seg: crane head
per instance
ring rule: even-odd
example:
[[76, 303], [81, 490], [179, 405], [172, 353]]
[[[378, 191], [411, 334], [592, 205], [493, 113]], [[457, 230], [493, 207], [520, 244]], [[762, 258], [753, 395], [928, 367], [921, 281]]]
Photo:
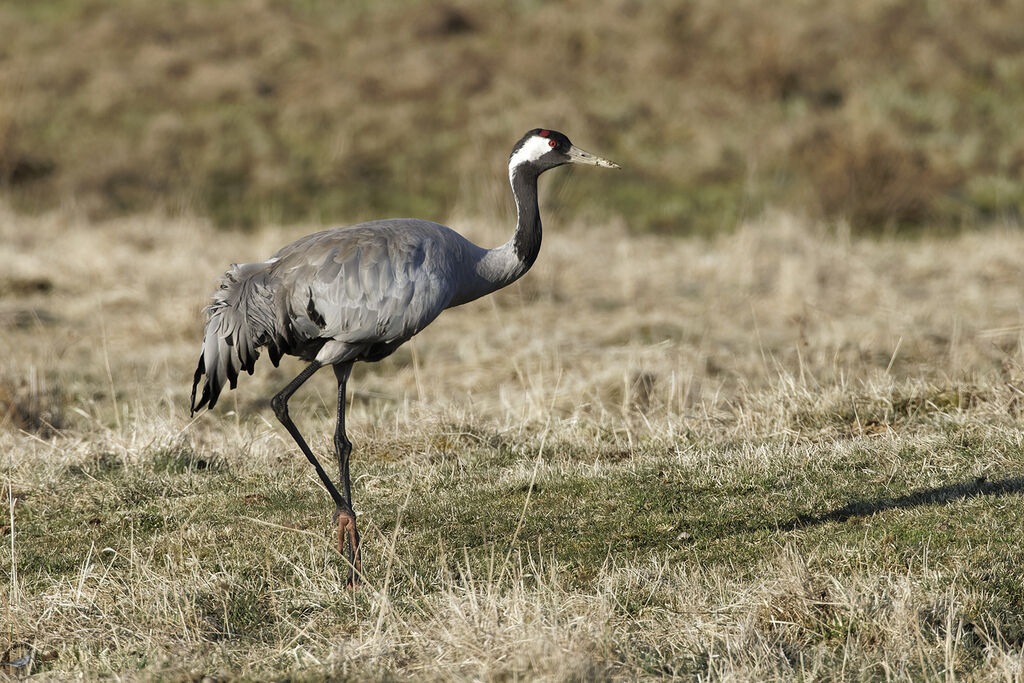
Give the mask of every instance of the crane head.
[[599, 166], [616, 169], [620, 167], [615, 163], [576, 147], [564, 134], [554, 130], [537, 128], [528, 132], [515, 146], [509, 160], [510, 171], [525, 165], [533, 168], [539, 173], [564, 164], [578, 164]]

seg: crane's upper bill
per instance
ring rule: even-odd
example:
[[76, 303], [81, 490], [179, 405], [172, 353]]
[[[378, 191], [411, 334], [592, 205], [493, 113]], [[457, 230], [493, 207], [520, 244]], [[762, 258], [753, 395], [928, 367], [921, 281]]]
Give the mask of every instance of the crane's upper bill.
[[568, 152], [571, 163], [599, 166], [616, 169], [622, 168], [619, 165], [611, 161], [588, 152], [573, 145]]

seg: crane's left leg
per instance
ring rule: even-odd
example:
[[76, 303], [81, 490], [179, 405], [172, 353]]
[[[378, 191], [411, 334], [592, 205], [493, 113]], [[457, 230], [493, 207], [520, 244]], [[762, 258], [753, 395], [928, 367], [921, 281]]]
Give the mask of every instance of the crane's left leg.
[[298, 388], [322, 366], [319, 362], [313, 361], [283, 389], [271, 399], [271, 404], [277, 418], [285, 427], [308, 460], [314, 467], [320, 479], [335, 503], [339, 507], [345, 504], [345, 501], [335, 487], [310, 449], [289, 415], [288, 406], [288, 401]]
[[352, 369], [352, 362], [346, 362], [333, 366], [338, 383], [337, 421], [334, 441], [338, 462], [342, 488], [342, 493], [347, 505], [336, 507], [335, 520], [338, 524], [338, 550], [342, 553], [347, 539], [349, 549], [348, 555], [349, 569], [348, 583], [351, 588], [358, 585], [361, 568], [361, 557], [355, 513], [352, 504], [351, 484], [349, 473], [349, 458], [352, 446], [346, 435], [345, 427], [346, 385]]
[[[354, 587], [359, 558], [358, 549], [358, 535], [355, 528], [355, 515], [350, 506], [350, 486], [347, 476], [343, 477], [344, 497], [335, 487], [291, 419], [288, 412], [288, 400], [300, 386], [322, 366], [318, 361], [314, 361], [273, 398], [271, 403], [277, 417], [287, 429], [303, 453], [314, 467], [317, 473], [336, 505], [335, 521], [339, 523], [339, 551], [343, 552], [343, 537], [342, 530], [347, 529], [349, 539], [352, 543], [353, 548], [350, 553], [349, 585]], [[338, 386], [341, 399], [341, 411], [344, 406], [344, 381]], [[346, 466], [343, 471], [347, 473], [347, 455]], [[343, 426], [343, 420], [338, 423]]]

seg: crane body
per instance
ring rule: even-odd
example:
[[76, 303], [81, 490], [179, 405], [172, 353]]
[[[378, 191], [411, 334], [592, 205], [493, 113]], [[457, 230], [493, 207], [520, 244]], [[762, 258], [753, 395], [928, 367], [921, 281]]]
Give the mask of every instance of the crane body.
[[[345, 433], [344, 423], [346, 384], [354, 362], [382, 360], [435, 319], [444, 309], [464, 304], [510, 284], [529, 270], [539, 253], [542, 232], [537, 199], [537, 178], [545, 171], [568, 162], [617, 168], [613, 163], [574, 147], [564, 134], [544, 129], [532, 129], [516, 144], [509, 161], [509, 176], [518, 211], [517, 227], [510, 241], [494, 249], [481, 248], [446, 226], [424, 220], [408, 218], [379, 220], [310, 234], [283, 247], [268, 261], [233, 265], [224, 275], [207, 309], [203, 344], [192, 386], [191, 412], [214, 407], [225, 385], [235, 388], [240, 371], [251, 373], [262, 349], [266, 349], [275, 367], [284, 354], [300, 357], [310, 364], [271, 400], [274, 411], [314, 468], [335, 502], [339, 552], [348, 546], [349, 586], [357, 585], [361, 571], [358, 532], [352, 502], [348, 462], [352, 446]], [[342, 489], [338, 491], [288, 415], [287, 400], [316, 370], [331, 365], [338, 381], [337, 422], [334, 441]]]

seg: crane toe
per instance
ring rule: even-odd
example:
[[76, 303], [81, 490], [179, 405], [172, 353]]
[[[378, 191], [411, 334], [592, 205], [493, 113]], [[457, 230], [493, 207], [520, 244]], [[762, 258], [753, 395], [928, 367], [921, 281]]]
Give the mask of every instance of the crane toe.
[[334, 514], [334, 520], [337, 524], [338, 552], [346, 555], [346, 544], [348, 547], [347, 558], [349, 566], [347, 585], [350, 590], [358, 588], [362, 572], [361, 565], [361, 554], [359, 544], [359, 536], [356, 523], [355, 513], [349, 508], [337, 507]]

